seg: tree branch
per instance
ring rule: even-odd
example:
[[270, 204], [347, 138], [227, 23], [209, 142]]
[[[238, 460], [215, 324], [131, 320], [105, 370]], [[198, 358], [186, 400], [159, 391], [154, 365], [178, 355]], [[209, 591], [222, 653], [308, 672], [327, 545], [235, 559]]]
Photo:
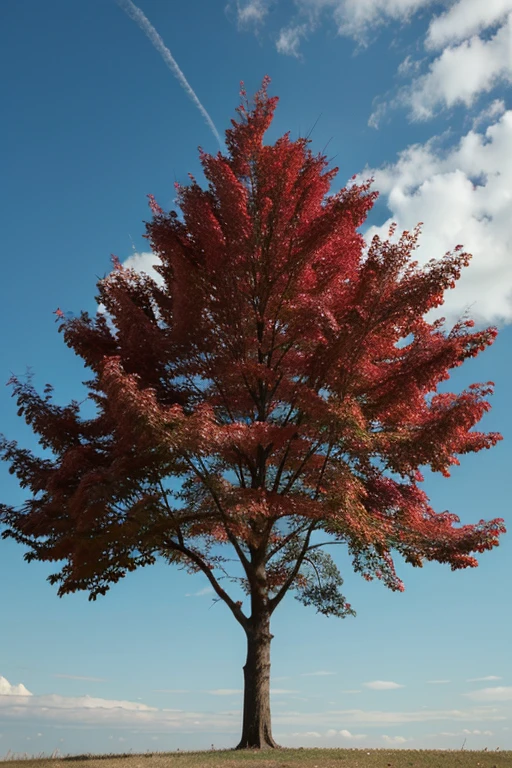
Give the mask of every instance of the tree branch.
[[319, 441], [308, 451], [300, 466], [295, 472], [292, 477], [288, 482], [287, 486], [283, 491], [282, 495], [285, 495], [291, 488], [295, 482], [300, 476], [307, 462], [316, 451], [322, 444], [322, 441]]
[[[252, 585], [254, 582], [254, 575], [252, 571], [251, 564], [242, 550], [238, 541], [229, 528], [228, 521], [219, 499], [215, 491], [210, 485], [208, 475], [203, 475], [191, 460], [185, 456], [185, 461], [190, 465], [192, 469], [201, 480], [209, 491], [219, 511], [229, 540], [235, 550], [246, 573], [247, 577]], [[205, 470], [203, 465], [203, 470]]]
[[285, 539], [272, 549], [270, 553], [267, 556], [265, 562], [267, 562], [279, 551], [291, 540], [296, 536], [306, 531], [310, 524], [309, 522], [304, 527], [304, 525], [300, 527], [286, 536]]
[[[171, 518], [175, 519], [172, 511], [168, 502], [167, 496], [163, 487], [161, 480], [158, 481], [164, 502], [167, 509]], [[180, 526], [178, 525], [176, 530], [178, 538], [180, 545], [184, 546], [184, 541], [182, 532]]]
[[289, 576], [277, 594], [273, 598], [268, 601], [270, 616], [284, 597], [289, 588], [296, 576], [307, 552], [311, 535], [316, 526], [317, 522], [315, 519], [309, 526], [303, 547], [297, 559], [296, 563]]
[[223, 590], [214, 576], [211, 569], [197, 553], [187, 547], [169, 539], [164, 542], [165, 546], [172, 550], [180, 552], [194, 562], [207, 577], [219, 598], [225, 602], [232, 612], [235, 618], [246, 631], [249, 625], [248, 620], [238, 604]]

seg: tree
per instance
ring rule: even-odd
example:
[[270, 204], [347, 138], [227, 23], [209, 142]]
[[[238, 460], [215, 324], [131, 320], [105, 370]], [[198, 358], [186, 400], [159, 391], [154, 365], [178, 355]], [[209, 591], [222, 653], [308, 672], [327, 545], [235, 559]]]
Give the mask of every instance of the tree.
[[[404, 232], [397, 244], [374, 237], [368, 249], [358, 231], [376, 196], [369, 181], [359, 186], [354, 179], [339, 192], [327, 194], [338, 168], [329, 170], [326, 156], [312, 154], [304, 137], [292, 142], [288, 133], [271, 146], [262, 143], [276, 106], [266, 79], [250, 105], [243, 89], [239, 117], [226, 132], [227, 156], [200, 154], [208, 189], [195, 182], [176, 188], [182, 215], [164, 212], [150, 195], [153, 218], [146, 226], [163, 285], [119, 265], [98, 283], [99, 297], [109, 315], [57, 317], [67, 345], [82, 358], [94, 377], [85, 383], [97, 412], [92, 419], [81, 418], [78, 401], [62, 408], [53, 402], [50, 384], [40, 397], [29, 380], [11, 379], [19, 410], [51, 455], [41, 459], [2, 437], [1, 454], [31, 496], [21, 508], [0, 505], [6, 535], [29, 547], [25, 560], [65, 561], [61, 571], [48, 577], [60, 596], [85, 589], [93, 601], [128, 572], [162, 559], [203, 574], [242, 628], [247, 638], [242, 735], [238, 748], [273, 748], [269, 693], [271, 616], [290, 589], [301, 602], [328, 616], [356, 615], [341, 592], [342, 576], [324, 545], [343, 542], [364, 579], [379, 578], [391, 590], [403, 590], [390, 553], [396, 551], [417, 568], [426, 560], [450, 564], [452, 570], [478, 566], [472, 554], [494, 548], [505, 529], [501, 518], [458, 527], [456, 514], [434, 512], [420, 487], [422, 464], [447, 477], [457, 455], [492, 447], [502, 435], [469, 431], [490, 407], [484, 397], [494, 385], [473, 384], [460, 395], [448, 393], [427, 397], [452, 369], [494, 342], [496, 328], [470, 332], [473, 321], [459, 321], [448, 334], [441, 330], [442, 320], [429, 324], [422, 315], [443, 303], [443, 291], [453, 286], [471, 257], [459, 247], [422, 269], [409, 260], [420, 231]], [[248, 609], [223, 588], [219, 572], [238, 582], [251, 601]], [[235, 550], [243, 576], [228, 576], [224, 548]], [[313, 543], [317, 530], [330, 540]], [[178, 492], [169, 485], [172, 477], [181, 481]], [[384, 475], [385, 469], [399, 475], [401, 482]], [[414, 338], [407, 346], [395, 346], [410, 335]]]

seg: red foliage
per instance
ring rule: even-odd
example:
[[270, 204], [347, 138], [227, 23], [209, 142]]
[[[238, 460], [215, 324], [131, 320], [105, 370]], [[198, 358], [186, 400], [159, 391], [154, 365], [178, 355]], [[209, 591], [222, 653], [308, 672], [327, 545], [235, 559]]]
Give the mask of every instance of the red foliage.
[[[312, 154], [308, 140], [283, 136], [273, 146], [262, 143], [278, 100], [267, 95], [268, 78], [250, 106], [245, 97], [227, 134], [228, 156], [200, 154], [208, 189], [194, 182], [176, 190], [182, 215], [166, 212], [148, 195], [153, 218], [146, 228], [164, 286], [115, 262], [113, 273], [99, 282], [99, 300], [109, 313], [67, 319], [57, 310], [66, 344], [82, 358], [94, 376], [87, 384], [98, 415], [82, 421], [76, 402], [62, 409], [36, 393], [30, 384], [12, 380], [20, 412], [54, 458], [40, 459], [4, 439], [0, 448], [23, 486], [33, 494], [20, 511], [2, 504], [0, 514], [11, 536], [32, 548], [29, 558], [68, 561], [51, 583], [60, 582], [59, 594], [86, 588], [93, 599], [126, 573], [160, 555], [205, 573], [241, 623], [244, 619], [240, 601], [233, 601], [210, 573], [218, 561], [209, 553], [213, 542], [233, 545], [243, 565], [249, 590], [256, 589], [255, 568], [266, 562], [266, 593], [273, 610], [289, 586], [306, 587], [303, 569], [312, 530], [323, 530], [347, 545], [364, 578], [380, 577], [391, 589], [403, 589], [390, 556], [393, 549], [418, 567], [424, 559], [448, 563], [454, 569], [478, 565], [471, 554], [495, 547], [504, 528], [502, 519], [457, 527], [457, 516], [433, 511], [416, 483], [422, 481], [421, 465], [447, 476], [458, 455], [492, 447], [502, 436], [470, 431], [490, 406], [485, 399], [494, 384], [474, 384], [461, 394], [445, 393], [426, 399], [457, 365], [494, 343], [496, 328], [471, 331], [472, 321], [458, 322], [448, 334], [422, 318], [429, 309], [443, 304], [443, 292], [453, 286], [471, 257], [459, 247], [421, 269], [410, 258], [420, 231], [404, 232], [397, 244], [374, 238], [364, 259], [364, 242], [358, 231], [375, 199], [368, 182], [328, 194], [337, 169], [328, 170], [326, 156]], [[392, 480], [370, 463], [376, 455], [403, 481]], [[184, 481], [180, 493], [168, 488], [172, 476]], [[293, 534], [286, 540], [278, 521], [288, 522]], [[400, 350], [395, 343], [413, 333], [413, 342]], [[286, 541], [300, 545], [293, 563]], [[273, 604], [267, 594], [280, 589]], [[269, 562], [280, 551], [280, 562]]]

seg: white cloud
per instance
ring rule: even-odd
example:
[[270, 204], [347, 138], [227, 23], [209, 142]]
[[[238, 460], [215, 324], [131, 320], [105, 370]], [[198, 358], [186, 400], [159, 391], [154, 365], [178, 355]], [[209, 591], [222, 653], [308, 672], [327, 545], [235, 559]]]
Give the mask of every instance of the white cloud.
[[401, 63], [398, 67], [397, 74], [403, 77], [410, 75], [417, 72], [421, 65], [420, 61], [412, 59], [412, 58], [409, 54]]
[[[338, 736], [341, 736], [344, 740], [351, 741], [355, 741], [367, 738], [367, 734], [353, 734], [349, 731], [345, 729], [341, 730], [329, 729], [323, 734], [324, 737], [331, 738]], [[301, 737], [322, 738], [322, 734], [317, 731], [308, 731], [304, 732], [294, 732], [288, 735], [291, 737]]]
[[[238, 733], [238, 727], [233, 719], [241, 713], [237, 710], [199, 712], [176, 709], [158, 708], [134, 701], [84, 696], [78, 697], [67, 697], [54, 694], [38, 695], [13, 695], [0, 695], [0, 717], [2, 721], [30, 723], [33, 732], [44, 731], [44, 725], [64, 727], [74, 726], [116, 728], [114, 727], [136, 728], [141, 732], [196, 732], [215, 731], [221, 733]], [[341, 719], [346, 728], [336, 733], [348, 741], [366, 738], [364, 734], [354, 733], [358, 726], [398, 725], [416, 722], [457, 720], [467, 728], [473, 721], [478, 728], [484, 728], [487, 721], [506, 721], [510, 719], [511, 709], [483, 706], [461, 710], [428, 710], [400, 712], [367, 711], [356, 709], [305, 712], [289, 711], [276, 711], [273, 718], [276, 727], [289, 726], [297, 730], [302, 728], [311, 734], [327, 729], [334, 730]], [[240, 695], [241, 689], [219, 689], [208, 692], [217, 695]], [[271, 693], [291, 693], [283, 690], [271, 690]]]
[[512, 11], [512, 0], [457, 0], [447, 11], [433, 19], [429, 26], [425, 44], [427, 48], [440, 48], [447, 44], [459, 41], [478, 33], [504, 19], [508, 12]]
[[[415, 722], [423, 722], [449, 720], [468, 722], [472, 721], [481, 722], [485, 721], [508, 720], [510, 716], [509, 712], [493, 707], [482, 707], [468, 710], [426, 710], [401, 712], [367, 711], [358, 709], [340, 710], [331, 710], [323, 714], [324, 719], [334, 715], [344, 718], [345, 722], [356, 723], [360, 725], [389, 724], [397, 725]], [[312, 717], [308, 715], [310, 722]]]
[[391, 744], [402, 744], [406, 742], [407, 740], [405, 737], [401, 736], [393, 736], [383, 735], [382, 738], [386, 743]]
[[271, 687], [270, 691], [270, 695], [275, 694], [279, 695], [284, 694], [294, 694], [299, 692], [295, 690], [279, 689], [272, 689]]
[[22, 684], [15, 685], [11, 685], [8, 680], [4, 677], [0, 675], [0, 696], [32, 696], [33, 694]]
[[474, 131], [479, 125], [485, 122], [490, 121], [494, 118], [499, 118], [505, 111], [505, 104], [503, 100], [499, 99], [495, 99], [489, 106], [485, 108], [476, 116], [472, 119], [472, 127]]
[[[135, 252], [121, 263], [125, 269], [132, 269], [138, 273], [145, 273], [155, 281], [158, 286], [162, 287], [164, 283], [163, 277], [154, 270], [154, 266], [161, 264], [160, 258], [155, 254], [151, 252]], [[110, 317], [103, 304], [99, 304], [97, 310], [98, 313], [106, 315], [108, 320]], [[113, 270], [108, 274], [115, 274], [115, 270]]]
[[237, 1], [237, 16], [239, 27], [246, 27], [252, 25], [260, 25], [265, 19], [268, 13], [269, 4], [268, 0], [249, 0], [249, 2], [241, 3]]
[[370, 682], [362, 684], [366, 687], [375, 690], [388, 690], [401, 688], [406, 687], [402, 685], [395, 682], [389, 681], [382, 681], [379, 680]]
[[327, 671], [315, 671], [317, 672], [303, 673], [302, 672], [301, 676], [331, 676], [336, 674], [338, 673]]
[[348, 740], [358, 740], [362, 739], [367, 738], [366, 734], [352, 734], [349, 730], [343, 729], [339, 731], [339, 735]]
[[212, 690], [207, 690], [203, 692], [217, 696], [221, 696], [239, 694], [243, 692], [242, 689], [216, 689]]
[[[204, 691], [204, 692], [212, 695], [221, 696], [238, 694], [243, 693], [242, 689], [214, 689]], [[283, 694], [291, 694], [298, 692], [294, 690], [280, 689], [272, 689], [271, 687], [270, 692], [271, 695], [276, 694], [278, 695]]]
[[299, 49], [301, 39], [307, 35], [308, 29], [308, 24], [292, 24], [289, 26], [281, 29], [276, 45], [277, 51], [282, 54], [299, 58], [300, 54]]
[[492, 681], [501, 680], [502, 678], [498, 676], [490, 675], [488, 676], [469, 679], [465, 682], [477, 682]]
[[365, 169], [361, 177], [375, 176], [374, 187], [386, 197], [392, 216], [380, 227], [371, 226], [364, 234], [367, 243], [376, 233], [386, 240], [391, 221], [397, 221], [397, 231], [412, 230], [419, 221], [425, 222], [414, 258], [422, 267], [431, 259], [439, 259], [458, 244], [463, 244], [464, 250], [474, 255], [468, 268], [463, 269], [455, 289], [446, 291], [444, 305], [426, 314], [428, 322], [445, 315], [448, 325], [453, 324], [469, 305], [471, 316], [477, 325], [492, 323], [500, 324], [512, 321], [512, 231], [509, 224], [512, 219], [512, 111], [508, 110], [482, 134], [470, 130], [454, 147], [446, 151], [437, 150], [438, 138], [434, 137], [424, 144], [413, 145], [400, 152], [397, 162], [377, 169]]
[[193, 596], [202, 596], [214, 593], [214, 589], [210, 586], [207, 586], [194, 593], [186, 593], [185, 595], [186, 597]]
[[151, 252], [136, 252], [121, 263], [125, 269], [132, 269], [137, 272], [143, 272], [149, 275], [158, 285], [162, 286], [164, 283], [163, 278], [154, 270], [154, 266], [162, 264], [160, 258], [155, 254]]
[[421, 9], [433, 4], [436, 0], [296, 0], [296, 4], [302, 12], [310, 16], [319, 14], [324, 11], [331, 11], [339, 33], [340, 34], [351, 36], [360, 41], [365, 41], [369, 30], [382, 24], [388, 20], [403, 21], [408, 21], [414, 13]]
[[398, 99], [410, 105], [410, 115], [413, 120], [424, 120], [433, 117], [437, 106], [449, 107], [463, 103], [466, 107], [472, 106], [479, 95], [490, 91], [501, 81], [512, 82], [512, 58], [511, 53], [512, 13], [505, 22], [490, 39], [485, 40], [475, 35], [455, 46], [446, 47], [430, 66], [428, 73], [415, 79], [410, 88]]
[[500, 701], [512, 701], [512, 686], [504, 687], [496, 687], [486, 688], [468, 693], [461, 694], [475, 701], [489, 702]]

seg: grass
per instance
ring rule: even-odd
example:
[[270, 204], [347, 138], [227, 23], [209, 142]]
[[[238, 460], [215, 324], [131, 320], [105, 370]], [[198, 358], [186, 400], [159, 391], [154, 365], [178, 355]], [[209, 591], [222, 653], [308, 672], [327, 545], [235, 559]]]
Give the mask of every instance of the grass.
[[70, 755], [56, 757], [55, 751], [51, 757], [41, 755], [37, 757], [8, 755], [0, 762], [0, 766], [31, 768], [202, 768], [207, 765], [216, 768], [242, 768], [253, 765], [259, 768], [284, 768], [296, 766], [300, 768], [389, 768], [512, 768], [512, 751], [427, 750], [343, 749], [283, 749], [265, 752], [254, 751], [216, 750], [196, 752], [155, 752], [138, 754]]

